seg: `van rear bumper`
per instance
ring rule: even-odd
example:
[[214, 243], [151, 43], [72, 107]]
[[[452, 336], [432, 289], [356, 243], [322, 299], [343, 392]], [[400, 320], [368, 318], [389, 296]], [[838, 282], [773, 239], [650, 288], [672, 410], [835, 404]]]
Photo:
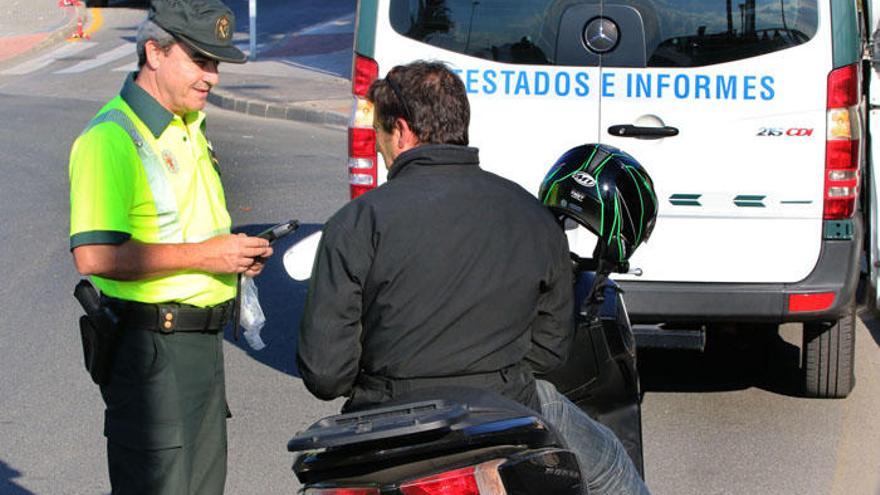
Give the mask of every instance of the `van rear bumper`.
[[[691, 323], [714, 322], [757, 322], [776, 323], [839, 319], [849, 301], [854, 297], [859, 279], [862, 248], [863, 227], [860, 215], [855, 215], [853, 222], [854, 232], [851, 240], [823, 240], [818, 262], [810, 275], [800, 282], [772, 284], [724, 283], [695, 283], [618, 281], [625, 292], [624, 297], [631, 320], [636, 323], [687, 322]], [[790, 313], [788, 306], [788, 299], [790, 294], [835, 292], [833, 305], [825, 311]]]

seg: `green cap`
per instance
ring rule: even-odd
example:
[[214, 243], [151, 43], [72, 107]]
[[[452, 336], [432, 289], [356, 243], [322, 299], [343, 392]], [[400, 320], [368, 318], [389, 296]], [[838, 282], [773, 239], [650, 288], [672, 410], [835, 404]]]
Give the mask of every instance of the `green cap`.
[[216, 60], [234, 63], [244, 63], [247, 59], [246, 55], [232, 44], [232, 40], [235, 27], [235, 16], [225, 4], [218, 0], [152, 0], [148, 18], [173, 35], [180, 41], [196, 51]]

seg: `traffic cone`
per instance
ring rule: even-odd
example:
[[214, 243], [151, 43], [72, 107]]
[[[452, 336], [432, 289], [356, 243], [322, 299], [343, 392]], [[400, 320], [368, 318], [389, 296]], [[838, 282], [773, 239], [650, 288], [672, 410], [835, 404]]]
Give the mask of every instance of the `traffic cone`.
[[77, 17], [77, 26], [75, 31], [69, 39], [90, 39], [90, 36], [83, 31], [83, 22], [82, 17]]

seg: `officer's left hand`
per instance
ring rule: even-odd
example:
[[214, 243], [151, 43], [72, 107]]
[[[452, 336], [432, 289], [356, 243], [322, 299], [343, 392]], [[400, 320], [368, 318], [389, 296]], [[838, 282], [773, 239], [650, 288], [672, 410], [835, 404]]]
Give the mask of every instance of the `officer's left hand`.
[[255, 258], [254, 257], [254, 262], [243, 274], [249, 277], [255, 277], [261, 273], [265, 265], [266, 260], [273, 254], [273, 250], [271, 246], [265, 247], [264, 253]]

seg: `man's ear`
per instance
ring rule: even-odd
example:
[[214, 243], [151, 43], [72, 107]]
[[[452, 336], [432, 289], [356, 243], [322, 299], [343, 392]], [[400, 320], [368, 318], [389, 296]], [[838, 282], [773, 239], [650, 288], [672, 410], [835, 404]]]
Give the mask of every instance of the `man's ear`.
[[402, 118], [397, 118], [394, 125], [395, 137], [395, 144], [397, 148], [403, 151], [413, 148], [419, 144], [419, 140], [417, 136], [413, 131], [406, 120]]
[[145, 64], [151, 69], [156, 70], [161, 64], [161, 60], [167, 51], [161, 47], [155, 40], [148, 40], [144, 45], [146, 60]]

